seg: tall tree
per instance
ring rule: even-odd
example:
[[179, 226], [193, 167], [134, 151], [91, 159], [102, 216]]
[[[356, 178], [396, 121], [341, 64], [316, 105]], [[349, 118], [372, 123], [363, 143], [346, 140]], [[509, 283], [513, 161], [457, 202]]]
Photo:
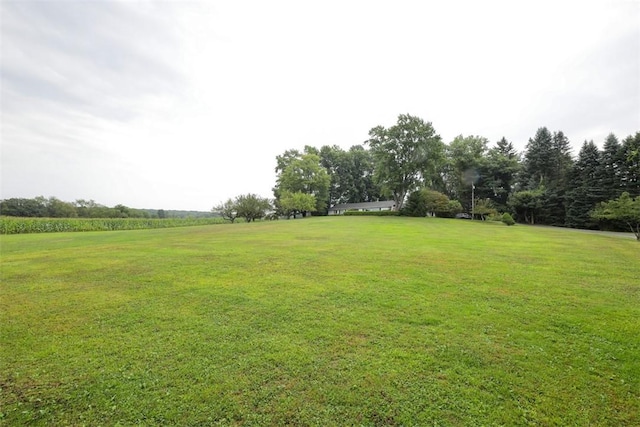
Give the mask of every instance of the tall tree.
[[345, 197], [344, 203], [370, 202], [380, 200], [387, 200], [382, 194], [380, 186], [374, 182], [375, 160], [371, 151], [366, 149], [360, 145], [353, 145], [347, 152], [348, 166], [351, 178], [350, 184], [344, 193]]
[[282, 155], [276, 156], [276, 165], [275, 172], [278, 174], [282, 173], [286, 167], [290, 165], [292, 161], [300, 158], [302, 154], [299, 150], [293, 149], [286, 150]]
[[565, 225], [566, 219], [566, 194], [569, 188], [569, 177], [573, 163], [570, 143], [568, 139], [562, 131], [554, 132], [552, 140], [551, 163], [551, 173], [547, 179], [545, 186], [546, 191], [543, 196], [541, 211], [539, 217], [541, 223], [559, 226]]
[[622, 161], [621, 166], [621, 177], [623, 190], [627, 192], [633, 197], [640, 195], [640, 131], [623, 139], [621, 150], [621, 157]]
[[[466, 137], [459, 135], [446, 147], [447, 158], [446, 169], [446, 179], [449, 196], [460, 201], [467, 210], [471, 210], [471, 204], [472, 193], [483, 198], [488, 196], [489, 190], [485, 185], [486, 171], [486, 161], [485, 157], [488, 149], [488, 139], [478, 136], [470, 136]], [[473, 192], [472, 185], [474, 186]]]
[[381, 186], [383, 192], [392, 197], [396, 205], [396, 209], [401, 209], [408, 193], [417, 189], [420, 184], [428, 184], [436, 177], [436, 173], [443, 161], [444, 146], [439, 135], [435, 131], [431, 123], [407, 114], [400, 114], [397, 123], [389, 128], [378, 126], [371, 129], [367, 143], [370, 147], [376, 162], [374, 177], [375, 181]]
[[525, 150], [522, 174], [520, 180], [524, 189], [534, 189], [547, 184], [552, 174], [553, 164], [552, 159], [553, 155], [552, 150], [553, 142], [553, 138], [547, 127], [542, 127], [537, 130], [533, 139], [530, 138]]
[[569, 141], [562, 131], [555, 132], [551, 134], [545, 126], [538, 129], [534, 138], [529, 140], [525, 151], [521, 181], [525, 189], [532, 190], [545, 188], [541, 196], [540, 207], [537, 217], [540, 223], [556, 225], [564, 225], [566, 212], [565, 199], [565, 194], [567, 190], [569, 174], [573, 163]]
[[489, 190], [488, 197], [492, 199], [497, 209], [501, 211], [506, 211], [508, 197], [513, 192], [516, 181], [516, 177], [520, 170], [520, 161], [519, 156], [512, 143], [507, 141], [504, 137], [492, 148], [488, 150], [488, 154], [486, 159], [485, 174], [483, 178], [484, 184]]
[[319, 151], [320, 163], [327, 171], [330, 176], [330, 184], [328, 194], [328, 206], [332, 206], [339, 203], [344, 203], [344, 194], [347, 188], [351, 186], [351, 177], [349, 169], [347, 156], [344, 150], [336, 145], [330, 146], [326, 145], [321, 147]]
[[602, 201], [601, 154], [598, 148], [593, 141], [585, 141], [581, 149], [577, 160], [572, 169], [570, 180], [570, 189], [567, 194], [567, 202], [566, 225], [570, 227], [579, 228], [588, 228], [595, 225], [590, 216], [590, 212], [598, 202]]
[[552, 154], [553, 170], [548, 185], [552, 185], [557, 188], [561, 188], [566, 187], [570, 172], [573, 165], [573, 160], [571, 152], [571, 145], [568, 139], [561, 130], [553, 133]]
[[347, 152], [336, 145], [320, 147], [319, 153], [321, 165], [326, 168], [331, 178], [331, 183], [329, 191], [329, 205], [334, 205], [340, 203], [353, 203], [373, 201], [380, 199], [380, 188], [373, 182], [374, 160], [370, 151], [359, 145], [352, 146]]
[[[316, 154], [306, 153], [308, 154], [298, 154], [298, 157], [290, 156], [287, 160], [288, 164], [281, 162], [281, 158], [277, 158], [278, 164], [276, 171], [280, 171], [274, 190], [275, 199], [280, 199], [280, 195], [286, 191], [293, 193], [300, 192], [312, 195], [316, 198], [316, 206], [313, 211], [321, 212], [326, 210], [329, 195], [330, 177], [326, 169], [320, 163], [320, 157]], [[303, 216], [306, 216], [307, 211], [302, 211]], [[284, 154], [292, 152], [290, 150]]]
[[600, 175], [602, 179], [602, 183], [603, 192], [602, 197], [609, 199], [619, 197], [623, 191], [623, 187], [621, 175], [623, 170], [623, 165], [624, 161], [622, 153], [622, 147], [616, 136], [611, 132], [605, 140], [601, 157], [601, 168]]

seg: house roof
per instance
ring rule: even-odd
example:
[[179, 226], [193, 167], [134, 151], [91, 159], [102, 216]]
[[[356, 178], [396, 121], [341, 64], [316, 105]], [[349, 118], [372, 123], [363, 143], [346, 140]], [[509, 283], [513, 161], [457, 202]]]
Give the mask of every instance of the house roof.
[[360, 203], [351, 203], [339, 204], [335, 205], [329, 209], [329, 211], [336, 210], [364, 209], [388, 208], [392, 208], [395, 206], [395, 202], [391, 200], [391, 201], [364, 202]]

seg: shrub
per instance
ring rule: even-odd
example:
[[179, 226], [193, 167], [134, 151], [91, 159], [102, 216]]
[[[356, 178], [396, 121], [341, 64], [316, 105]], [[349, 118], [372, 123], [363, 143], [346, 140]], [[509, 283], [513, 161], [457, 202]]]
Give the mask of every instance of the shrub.
[[492, 213], [488, 215], [487, 220], [489, 221], [502, 222], [503, 220], [503, 215], [499, 213], [495, 212], [492, 212]]
[[505, 212], [502, 216], [502, 222], [509, 226], [514, 225], [515, 223], [514, 219], [512, 217], [509, 213]]

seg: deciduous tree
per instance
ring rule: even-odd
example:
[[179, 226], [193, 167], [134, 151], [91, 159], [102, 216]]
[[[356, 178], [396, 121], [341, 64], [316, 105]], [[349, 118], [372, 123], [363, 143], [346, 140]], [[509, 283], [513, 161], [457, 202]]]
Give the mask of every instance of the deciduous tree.
[[237, 196], [234, 203], [237, 217], [245, 218], [246, 222], [251, 222], [264, 217], [266, 213], [271, 207], [271, 205], [268, 199], [260, 197], [254, 194], [243, 195]]
[[233, 224], [238, 216], [238, 214], [235, 202], [233, 199], [229, 198], [226, 202], [222, 202], [217, 205], [213, 207], [212, 212], [214, 213], [218, 213], [223, 219], [228, 220]]
[[396, 209], [401, 209], [408, 193], [415, 190], [421, 185], [428, 185], [435, 177], [443, 160], [444, 146], [439, 135], [437, 135], [431, 123], [407, 114], [400, 114], [396, 124], [389, 128], [378, 126], [371, 129], [367, 143], [370, 147], [376, 163], [374, 179], [381, 187], [383, 192], [389, 195], [395, 201]]
[[497, 210], [496, 210], [492, 200], [488, 198], [482, 199], [476, 199], [474, 204], [473, 215], [476, 216], [480, 216], [480, 219], [484, 221], [487, 215], [497, 214]]
[[373, 182], [374, 166], [374, 160], [370, 151], [359, 145], [353, 146], [347, 151], [335, 146], [323, 146], [319, 151], [321, 165], [327, 169], [331, 179], [329, 194], [329, 205], [332, 206], [339, 203], [353, 203], [375, 201], [383, 198], [379, 187]]
[[515, 211], [519, 221], [531, 224], [535, 224], [537, 216], [541, 208], [544, 192], [544, 186], [535, 190], [525, 190], [517, 192], [511, 195], [507, 204]]
[[47, 213], [49, 217], [64, 218], [77, 217], [78, 215], [75, 206], [71, 203], [62, 201], [54, 197], [50, 197], [47, 202]]
[[284, 157], [277, 160], [278, 164], [276, 171], [280, 170], [274, 190], [274, 194], [278, 200], [284, 192], [296, 193], [299, 192], [315, 196], [316, 206], [312, 209], [302, 211], [304, 216], [310, 211], [323, 211], [326, 209], [328, 200], [330, 183], [330, 177], [327, 171], [320, 163], [320, 157], [316, 154], [311, 153], [299, 154], [296, 158], [292, 153], [292, 149], [286, 153], [286, 163]]
[[0, 201], [0, 215], [23, 217], [42, 217], [47, 216], [46, 198], [41, 197], [36, 199], [16, 198], [11, 198]]
[[451, 200], [444, 194], [434, 190], [428, 189], [422, 189], [411, 193], [408, 198], [402, 213], [409, 216], [423, 217], [427, 215], [441, 217], [451, 217], [462, 211], [462, 206], [457, 200]]
[[624, 222], [635, 235], [637, 240], [640, 241], [640, 196], [633, 198], [625, 191], [619, 198], [605, 202], [601, 202], [592, 213], [593, 218], [601, 220], [614, 220]]
[[465, 137], [459, 134], [446, 148], [447, 157], [446, 172], [446, 177], [449, 196], [460, 201], [470, 210], [471, 206], [472, 185], [475, 185], [475, 195], [482, 198], [488, 197], [490, 190], [485, 186], [486, 170], [486, 161], [485, 157], [487, 152], [488, 142], [486, 138], [479, 136], [469, 136]]
[[307, 211], [311, 211], [316, 207], [316, 199], [314, 195], [299, 191], [295, 192], [284, 191], [281, 195], [279, 202], [281, 209], [287, 217], [293, 216], [295, 218], [296, 214], [301, 213], [304, 217]]

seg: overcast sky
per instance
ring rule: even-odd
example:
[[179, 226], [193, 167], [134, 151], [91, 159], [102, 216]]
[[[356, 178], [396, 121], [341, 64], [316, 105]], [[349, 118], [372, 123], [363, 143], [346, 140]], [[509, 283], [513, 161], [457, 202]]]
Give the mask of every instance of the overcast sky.
[[337, 144], [345, 149], [365, 141], [372, 126], [393, 126], [399, 114], [408, 113], [429, 121], [447, 144], [457, 135], [482, 135], [494, 143], [504, 135], [521, 151], [540, 126], [563, 131], [573, 143], [575, 155], [586, 138], [600, 145], [610, 131], [621, 139], [640, 130], [640, 1], [563, 2], [559, 1], [262, 1], [1, 1], [1, 198], [53, 196], [69, 202], [83, 197], [110, 206], [120, 203], [137, 208], [210, 210], [218, 201], [249, 192], [272, 198], [275, 157], [287, 149]]

